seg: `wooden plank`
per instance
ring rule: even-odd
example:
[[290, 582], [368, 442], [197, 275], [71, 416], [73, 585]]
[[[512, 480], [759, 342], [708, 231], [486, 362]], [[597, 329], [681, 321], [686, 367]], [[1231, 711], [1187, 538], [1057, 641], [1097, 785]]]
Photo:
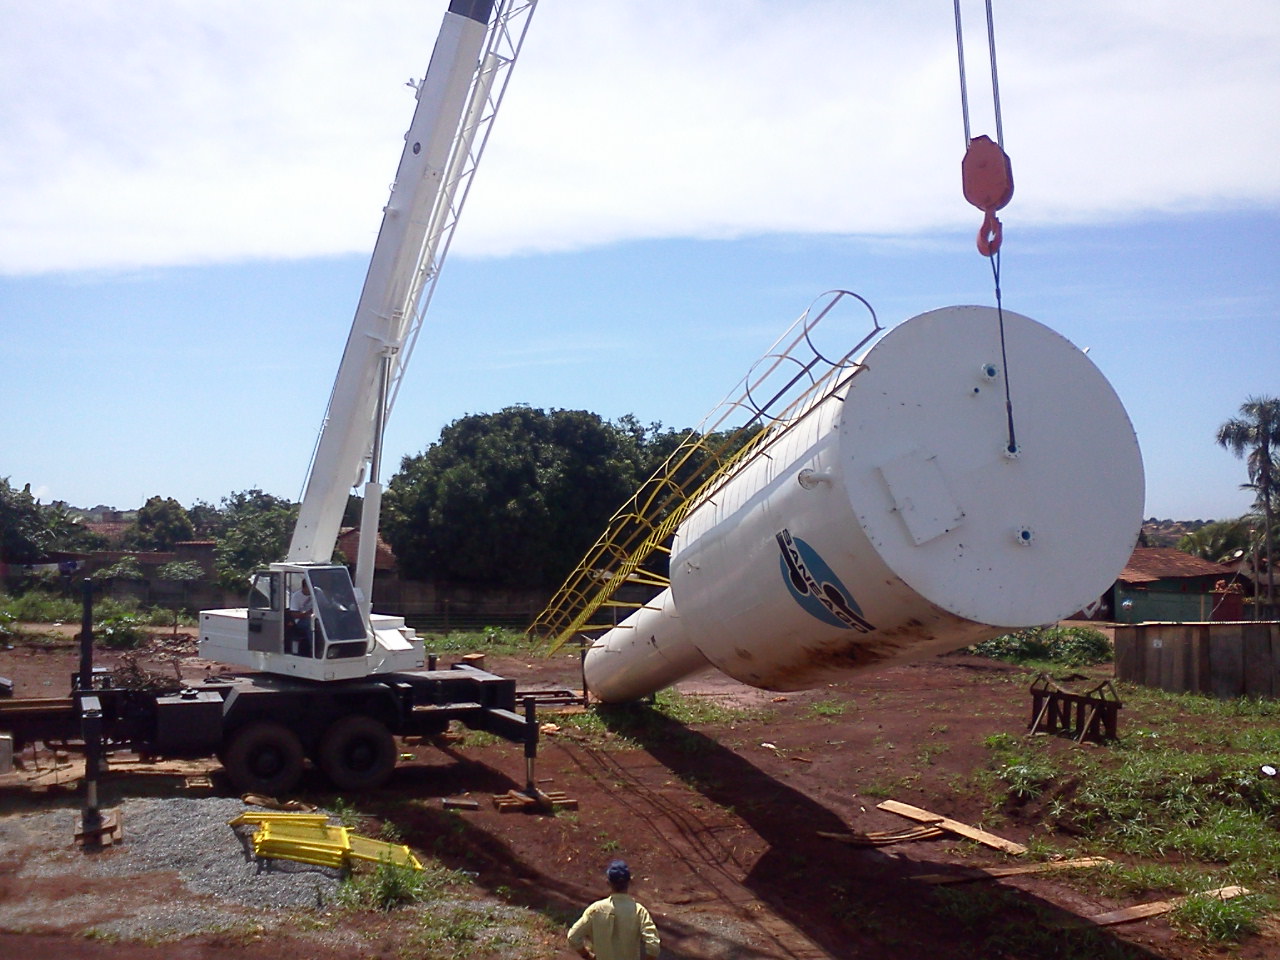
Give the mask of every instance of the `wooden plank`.
[[1268, 668], [1274, 697], [1280, 697], [1280, 634], [1276, 631], [1274, 622], [1264, 622], [1272, 651], [1272, 658]]
[[1170, 692], [1185, 692], [1187, 683], [1186, 664], [1189, 659], [1188, 653], [1193, 643], [1193, 628], [1188, 625], [1169, 626], [1164, 635], [1164, 648], [1162, 652], [1160, 689]]
[[[1143, 919], [1169, 912], [1190, 898], [1183, 896], [1166, 901], [1156, 901], [1091, 916], [1084, 919], [1095, 925], [1103, 926]], [[1229, 886], [1203, 892], [1200, 896], [1214, 896], [1224, 901], [1250, 892], [1247, 888], [1240, 886]]]
[[1102, 857], [1091, 857], [1078, 859], [1028, 864], [970, 868], [959, 872], [948, 874], [923, 874], [914, 876], [910, 879], [933, 885], [941, 885], [1033, 874], [1037, 874], [1095, 867], [1111, 863], [1109, 859]]
[[1215, 629], [1211, 632], [1209, 641], [1212, 670], [1210, 681], [1210, 690], [1213, 696], [1223, 699], [1241, 696], [1244, 692], [1242, 637], [1243, 623], [1224, 623], [1215, 625]]
[[80, 827], [74, 835], [74, 839], [76, 843], [86, 847], [101, 846], [109, 846], [122, 840], [123, 835], [121, 814], [117, 809], [108, 811], [100, 811], [100, 823], [97, 829], [87, 831], [83, 829], [83, 819]]
[[944, 831], [937, 827], [922, 824], [917, 826], [894, 831], [885, 831], [866, 833], [851, 832], [843, 833], [816, 831], [817, 836], [853, 845], [866, 846], [888, 845], [936, 838], [943, 835]]
[[1183, 678], [1181, 692], [1196, 692], [1204, 685], [1208, 670], [1207, 665], [1207, 657], [1204, 652], [1207, 648], [1207, 638], [1212, 629], [1211, 624], [1199, 624], [1191, 627], [1188, 631], [1186, 646], [1182, 652], [1183, 660]]
[[1193, 685], [1188, 692], [1193, 692], [1207, 695], [1211, 694], [1211, 678], [1212, 674], [1211, 663], [1210, 637], [1213, 628], [1207, 626], [1204, 630], [1197, 632], [1192, 653], [1194, 662]]
[[945, 830], [1013, 855], [1022, 855], [1027, 851], [1025, 846], [955, 820], [894, 800], [886, 800], [876, 805], [878, 809], [885, 810], [916, 821], [937, 826]]
[[1247, 696], [1269, 698], [1274, 695], [1272, 679], [1272, 660], [1273, 654], [1269, 626], [1266, 622], [1244, 623], [1242, 631], [1244, 692]]
[[1141, 627], [1117, 627], [1114, 631], [1114, 660], [1117, 679], [1124, 681], [1141, 682], [1142, 676], [1142, 644]]
[[1147, 637], [1145, 674], [1146, 678], [1145, 685], [1158, 689], [1167, 689], [1167, 662], [1174, 640], [1169, 624], [1161, 623], [1148, 628]]

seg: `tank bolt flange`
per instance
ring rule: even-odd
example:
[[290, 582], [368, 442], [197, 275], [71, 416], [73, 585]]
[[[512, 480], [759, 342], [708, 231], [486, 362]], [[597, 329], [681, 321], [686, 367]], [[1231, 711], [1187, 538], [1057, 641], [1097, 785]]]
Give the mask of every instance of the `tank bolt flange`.
[[830, 472], [826, 470], [820, 471], [809, 468], [804, 468], [797, 474], [797, 480], [800, 486], [806, 490], [810, 490], [822, 484], [830, 484], [832, 480]]

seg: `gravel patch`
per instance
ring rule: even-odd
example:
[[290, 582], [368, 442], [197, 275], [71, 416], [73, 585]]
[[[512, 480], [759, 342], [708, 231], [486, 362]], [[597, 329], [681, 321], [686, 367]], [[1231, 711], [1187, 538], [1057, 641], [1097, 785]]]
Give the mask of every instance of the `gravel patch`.
[[[207, 933], [286, 929], [299, 940], [320, 939], [329, 947], [360, 949], [360, 927], [348, 928], [335, 908], [341, 872], [282, 860], [258, 863], [251, 857], [246, 828], [234, 829], [227, 824], [247, 807], [235, 798], [128, 799], [117, 807], [123, 820], [123, 842], [97, 852], [87, 854], [70, 842], [81, 818], [80, 810], [62, 809], [0, 819], [0, 930], [31, 933], [75, 933], [125, 941], [168, 942]], [[532, 941], [528, 911], [484, 898], [477, 900], [443, 897], [396, 911], [403, 935], [429, 954], [437, 947], [455, 952], [468, 946], [526, 957]]]
[[[0, 902], [0, 926], [9, 929], [53, 929], [65, 927], [69, 917], [83, 917], [87, 928], [103, 935], [126, 939], [179, 937], [201, 932], [246, 926], [264, 919], [263, 912], [314, 910], [330, 905], [340, 881], [339, 871], [283, 861], [255, 863], [239, 833], [226, 823], [246, 808], [235, 798], [128, 799], [119, 808], [123, 821], [123, 843], [89, 855], [61, 840], [51, 845], [51, 838], [70, 838], [79, 824], [79, 811], [61, 810], [0, 820], [0, 865], [16, 867], [17, 890], [44, 882], [78, 880], [80, 889], [59, 901], [56, 915], [43, 904], [12, 897]], [[137, 878], [145, 873], [158, 875], [148, 892], [137, 888]], [[11, 859], [15, 851], [23, 851], [19, 864]], [[156, 896], [156, 889], [169, 890], [170, 896]], [[120, 879], [119, 885], [94, 881]]]

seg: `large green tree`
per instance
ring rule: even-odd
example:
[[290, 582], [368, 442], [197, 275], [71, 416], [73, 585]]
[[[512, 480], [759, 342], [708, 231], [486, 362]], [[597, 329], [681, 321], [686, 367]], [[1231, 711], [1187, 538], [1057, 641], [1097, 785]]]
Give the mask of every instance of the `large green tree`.
[[1273, 555], [1275, 501], [1280, 487], [1280, 399], [1262, 396], [1251, 396], [1240, 406], [1239, 415], [1228, 420], [1219, 427], [1216, 437], [1218, 444], [1231, 451], [1236, 457], [1245, 459], [1250, 482], [1241, 487], [1254, 491], [1256, 504], [1264, 516], [1263, 542], [1267, 566], [1268, 602], [1275, 603]]
[[268, 563], [284, 559], [296, 520], [297, 512], [296, 505], [255, 488], [231, 494], [222, 501], [220, 525], [222, 531], [215, 547], [215, 565], [220, 583], [228, 589], [244, 589], [250, 573]]
[[414, 577], [433, 577], [457, 582], [552, 587], [564, 579], [619, 505], [633, 492], [644, 466], [644, 430], [633, 421], [619, 426], [581, 409], [544, 411], [519, 404], [492, 414], [469, 415], [445, 427], [438, 441], [421, 454], [404, 458], [388, 489], [383, 508], [383, 529], [405, 573]]
[[42, 557], [48, 545], [49, 537], [48, 528], [37, 500], [31, 495], [29, 483], [21, 489], [14, 488], [7, 477], [0, 479], [0, 562], [13, 563], [30, 563]]
[[195, 529], [187, 512], [176, 499], [153, 496], [139, 509], [135, 520], [124, 533], [123, 542], [127, 550], [163, 551], [171, 549], [176, 542], [190, 540], [194, 537]]
[[105, 548], [105, 538], [91, 531], [76, 512], [62, 500], [43, 505], [31, 494], [29, 483], [20, 490], [13, 487], [8, 478], [0, 478], [0, 562], [29, 563], [45, 558], [52, 551], [81, 552]]

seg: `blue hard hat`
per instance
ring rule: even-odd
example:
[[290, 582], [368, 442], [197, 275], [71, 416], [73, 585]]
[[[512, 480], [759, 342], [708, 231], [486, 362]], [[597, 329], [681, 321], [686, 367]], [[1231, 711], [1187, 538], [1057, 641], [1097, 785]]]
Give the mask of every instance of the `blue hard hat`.
[[612, 883], [618, 883], [630, 881], [631, 876], [628, 864], [619, 858], [610, 862], [606, 870], [606, 877]]

